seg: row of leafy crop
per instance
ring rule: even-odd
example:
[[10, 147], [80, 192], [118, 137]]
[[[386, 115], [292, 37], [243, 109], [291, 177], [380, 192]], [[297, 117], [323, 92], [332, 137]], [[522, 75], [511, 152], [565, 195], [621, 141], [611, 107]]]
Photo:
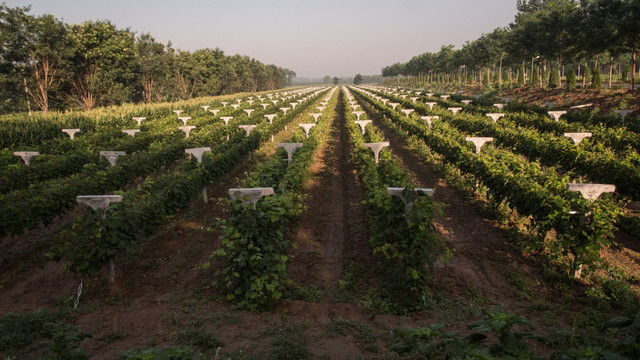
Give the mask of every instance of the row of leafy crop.
[[[10, 234], [19, 235], [26, 229], [34, 229], [42, 223], [48, 224], [56, 217], [75, 206], [76, 195], [102, 194], [122, 188], [139, 177], [148, 175], [173, 165], [176, 160], [184, 157], [184, 149], [188, 146], [206, 146], [218, 143], [224, 136], [233, 134], [229, 142], [220, 143], [212, 147], [212, 151], [223, 151], [232, 146], [244, 141], [244, 131], [238, 129], [237, 124], [253, 121], [247, 117], [227, 126], [219, 124], [200, 130], [198, 135], [188, 139], [170, 139], [149, 147], [148, 151], [132, 154], [119, 158], [116, 166], [106, 168], [106, 159], [96, 164], [88, 164], [80, 172], [64, 178], [55, 179], [35, 184], [26, 189], [19, 190], [0, 195], [0, 237]], [[262, 118], [258, 119], [259, 112], [255, 117], [259, 121], [264, 122]]]
[[[621, 116], [615, 112], [605, 113], [601, 113], [597, 107], [593, 106], [589, 106], [579, 109], [571, 109], [561, 118], [568, 124], [574, 125], [578, 127], [585, 126], [596, 128], [597, 133], [601, 129], [606, 132], [606, 130], [613, 130], [614, 133], [620, 131], [625, 132], [630, 132], [634, 143], [637, 143], [637, 136], [640, 131], [640, 116], [636, 115], [628, 115], [623, 122]], [[498, 99], [493, 93], [475, 96], [472, 104], [465, 106], [465, 111], [484, 114], [488, 112], [494, 112], [497, 110], [494, 104], [499, 103], [508, 103], [505, 110], [513, 112], [534, 113], [540, 115], [543, 119], [547, 117], [550, 108], [521, 102], [519, 99]], [[427, 97], [425, 91], [420, 91], [419, 101], [423, 102], [428, 101], [435, 101], [446, 107], [451, 106], [461, 106], [463, 100], [471, 98], [469, 96], [454, 94], [451, 95], [449, 100], [440, 99], [437, 93], [431, 97]], [[384, 91], [395, 94], [405, 95], [401, 92], [414, 93], [406, 97], [413, 97], [418, 96], [413, 89], [397, 89], [371, 86], [367, 88]], [[621, 103], [620, 106], [625, 109], [627, 105]], [[554, 106], [550, 109], [559, 109]]]
[[[263, 310], [271, 308], [280, 298], [284, 288], [291, 283], [286, 274], [286, 265], [290, 261], [289, 252], [293, 242], [286, 235], [287, 231], [304, 211], [303, 194], [304, 185], [311, 175], [311, 167], [316, 153], [328, 139], [330, 126], [335, 115], [335, 88], [324, 99], [329, 102], [307, 139], [302, 131], [298, 130], [286, 141], [304, 144], [293, 153], [293, 161], [289, 164], [282, 159], [286, 156], [284, 150], [279, 150], [243, 180], [241, 187], [248, 188], [273, 187], [274, 191], [273, 195], [263, 197], [254, 208], [251, 203], [245, 205], [242, 201], [233, 201], [231, 213], [228, 219], [219, 221], [218, 226], [223, 230], [222, 247], [212, 254], [213, 263], [219, 262], [215, 275], [214, 286], [224, 291], [228, 299], [234, 302], [239, 306], [253, 310]], [[211, 266], [210, 262], [205, 264], [205, 268]], [[308, 114], [299, 118], [308, 119]]]
[[100, 273], [105, 264], [113, 259], [121, 251], [135, 256], [138, 239], [153, 234], [155, 230], [177, 211], [187, 206], [201, 193], [201, 189], [230, 170], [234, 165], [246, 159], [248, 155], [271, 137], [280, 131], [313, 103], [326, 89], [317, 90], [308, 96], [306, 101], [283, 116], [278, 116], [271, 125], [265, 122], [260, 123], [248, 136], [236, 133], [226, 142], [205, 153], [200, 165], [194, 160], [182, 162], [171, 171], [156, 177], [148, 177], [136, 188], [125, 192], [119, 191], [123, 198], [122, 202], [110, 204], [106, 219], [101, 220], [98, 213], [88, 209], [80, 216], [74, 220], [73, 226], [61, 234], [62, 244], [56, 253], [69, 264], [69, 269], [83, 276], [95, 277]]
[[[427, 102], [435, 102], [443, 109], [451, 107], [462, 107], [465, 113], [474, 115], [483, 116], [488, 113], [503, 113], [507, 115], [499, 121], [510, 121], [515, 126], [538, 130], [542, 132], [550, 132], [561, 137], [566, 132], [590, 132], [594, 135], [589, 140], [601, 143], [615, 151], [640, 151], [640, 133], [625, 126], [619, 126], [621, 118], [618, 114], [603, 116], [596, 114], [596, 109], [590, 112], [583, 110], [572, 110], [563, 115], [560, 121], [556, 121], [549, 116], [548, 109], [536, 106], [523, 104], [517, 100], [512, 100], [504, 105], [504, 109], [499, 109], [493, 104], [502, 101], [488, 98], [483, 96], [474, 100], [468, 105], [462, 104], [463, 96], [459, 95], [451, 95], [450, 99], [445, 100], [436, 96], [428, 97], [421, 95], [417, 102], [409, 102], [406, 95], [387, 89], [375, 87], [368, 88], [386, 96], [393, 95], [393, 101], [397, 101], [403, 105], [427, 109], [422, 103]], [[635, 122], [634, 118], [627, 116], [626, 125]], [[438, 110], [432, 114], [437, 115], [444, 110]], [[590, 118], [586, 119], [584, 114], [588, 114]]]
[[[4, 158], [8, 160], [4, 166], [0, 166], [0, 193], [27, 187], [33, 183], [70, 175], [80, 171], [85, 164], [94, 164], [100, 161], [99, 156], [99, 151], [106, 150], [113, 150], [124, 151], [128, 154], [145, 150], [155, 142], [172, 141], [183, 136], [184, 132], [177, 127], [183, 123], [171, 112], [160, 119], [146, 119], [140, 127], [141, 132], [137, 134], [134, 138], [120, 131], [110, 131], [81, 133], [73, 140], [67, 137], [48, 140], [36, 147], [29, 147], [29, 151], [37, 151], [41, 154], [33, 158], [29, 166], [24, 165], [21, 159], [13, 154], [13, 150], [5, 150]], [[224, 116], [232, 116], [236, 119], [249, 116], [244, 111], [247, 102], [236, 111], [230, 106], [221, 110], [215, 117], [201, 108], [192, 110], [193, 116], [189, 121], [189, 125], [196, 125], [198, 129], [194, 135], [210, 129], [204, 126], [221, 126], [222, 122], [220, 118]], [[252, 114], [257, 118], [266, 111], [276, 112], [276, 105], [269, 104], [267, 109], [260, 108]], [[137, 127], [135, 121], [129, 119], [129, 128]], [[191, 138], [191, 143], [198, 140]], [[20, 150], [26, 150], [22, 146]]]
[[[532, 229], [536, 230], [537, 240], [533, 247], [549, 254], [552, 261], [561, 266], [570, 274], [582, 264], [595, 265], [601, 264], [600, 251], [603, 246], [609, 245], [620, 210], [608, 194], [592, 202], [581, 197], [579, 193], [567, 191], [566, 186], [570, 179], [566, 175], [561, 176], [552, 168], [544, 170], [538, 162], [530, 162], [522, 156], [488, 143], [478, 155], [465, 140], [465, 136], [457, 129], [445, 122], [435, 123], [430, 127], [423, 122], [395, 111], [370, 97], [358, 92], [358, 96], [367, 102], [372, 109], [379, 113], [379, 119], [398, 132], [404, 132], [423, 141], [445, 166], [455, 169], [468, 177], [471, 183], [476, 182], [487, 188], [490, 196], [496, 203], [504, 202], [522, 216], [530, 218]], [[555, 230], [555, 238], [547, 237], [551, 230]]]
[[252, 96], [261, 96], [271, 92], [263, 92], [259, 93], [246, 93], [223, 96], [197, 98], [175, 103], [137, 104], [127, 104], [96, 109], [89, 111], [70, 111], [63, 113], [51, 112], [47, 115], [37, 113], [32, 116], [25, 114], [15, 114], [0, 116], [0, 149], [11, 148], [18, 146], [35, 146], [47, 140], [63, 137], [61, 129], [66, 128], [80, 128], [83, 132], [96, 131], [100, 132], [123, 129], [132, 117], [139, 116], [151, 118], [163, 117], [172, 110], [178, 108], [187, 111], [195, 111], [203, 105], [216, 105], [224, 101], [232, 103], [236, 98]]
[[[511, 114], [507, 113], [505, 118], [499, 120], [499, 124], [492, 123], [488, 118], [482, 117], [473, 121], [470, 117], [463, 114], [453, 117], [450, 112], [434, 108], [433, 113], [441, 114], [450, 123], [457, 126], [461, 130], [484, 135], [492, 135], [504, 145], [508, 145], [516, 151], [525, 155], [530, 159], [537, 159], [545, 164], [553, 166], [559, 164], [570, 169], [569, 176], [584, 176], [596, 181], [616, 184], [616, 191], [637, 200], [639, 191], [637, 185], [640, 174], [640, 164], [637, 153], [630, 145], [635, 133], [621, 127], [613, 128], [601, 127], [600, 140], [597, 133], [593, 133], [596, 141], [602, 141], [610, 145], [616, 141], [607, 141], [604, 137], [620, 139], [617, 144], [627, 147], [618, 152], [587, 140], [576, 147], [568, 140], [555, 137], [551, 134], [544, 134], [538, 135], [535, 129], [542, 129], [553, 134], [571, 128], [564, 128], [566, 123], [562, 121], [558, 122], [552, 120], [545, 115], [537, 114]], [[633, 217], [620, 216], [618, 220], [621, 229], [631, 234], [636, 235], [640, 233], [640, 219]], [[498, 131], [502, 131], [502, 137], [497, 136]], [[529, 123], [538, 125], [529, 127]], [[411, 106], [404, 101], [404, 106]], [[512, 107], [513, 101], [507, 107]]]
[[[447, 251], [441, 240], [436, 234], [432, 220], [436, 206], [430, 197], [420, 191], [415, 191], [415, 185], [412, 185], [405, 170], [394, 160], [389, 151], [382, 151], [376, 165], [372, 150], [364, 147], [364, 143], [383, 142], [383, 135], [371, 124], [367, 125], [364, 136], [359, 126], [355, 123], [356, 117], [351, 111], [346, 111], [344, 121], [348, 133], [358, 177], [365, 185], [365, 198], [364, 202], [369, 226], [371, 231], [370, 243], [374, 253], [382, 255], [391, 264], [385, 268], [387, 272], [392, 274], [392, 286], [384, 296], [388, 298], [389, 303], [393, 304], [396, 312], [401, 313], [424, 307], [430, 278], [429, 271], [438, 259], [446, 255]], [[388, 187], [403, 188], [402, 196], [409, 205], [408, 209], [400, 196], [392, 196], [387, 193]], [[341, 111], [349, 108], [346, 104], [347, 99], [353, 100], [350, 92], [345, 87], [346, 97], [341, 100]]]
[[[599, 109], [595, 106], [589, 106], [581, 109], [570, 109], [562, 118], [564, 122], [572, 126], [587, 126], [592, 128], [618, 130], [625, 132], [630, 132], [633, 136], [637, 136], [640, 131], [640, 116], [631, 114], [625, 117], [623, 122], [620, 115], [614, 112], [606, 113], [601, 113]], [[556, 107], [549, 108], [545, 106], [524, 103], [516, 99], [509, 102], [507, 108], [513, 112], [534, 113], [546, 118], [549, 109], [562, 110]], [[490, 108], [495, 102], [493, 96], [482, 96], [474, 102], [482, 109]], [[620, 106], [626, 107], [625, 104]]]
[[635, 200], [640, 200], [640, 190], [637, 186], [640, 182], [640, 156], [634, 151], [617, 152], [600, 144], [585, 139], [577, 147], [570, 139], [532, 130], [510, 126], [505, 122], [494, 123], [489, 119], [472, 117], [462, 114], [447, 120], [450, 124], [467, 133], [493, 137], [497, 144], [511, 149], [526, 156], [532, 160], [539, 160], [543, 165], [554, 166], [559, 165], [578, 176], [583, 176], [594, 182], [615, 184], [617, 192], [630, 197]]
[[526, 156], [531, 160], [538, 160], [546, 166], [561, 166], [566, 170], [595, 182], [615, 184], [618, 192], [635, 200], [640, 199], [640, 189], [637, 185], [640, 181], [640, 156], [635, 150], [618, 151], [589, 140], [585, 140], [576, 147], [571, 140], [565, 137], [517, 126], [518, 119], [536, 115], [521, 115], [512, 121], [499, 120], [495, 123], [487, 117], [460, 112], [454, 116], [451, 112], [437, 109], [431, 110], [423, 105], [404, 102], [403, 106], [407, 108], [414, 108], [420, 115], [439, 115], [442, 120], [456, 127], [461, 131], [473, 135], [494, 137], [496, 143]]

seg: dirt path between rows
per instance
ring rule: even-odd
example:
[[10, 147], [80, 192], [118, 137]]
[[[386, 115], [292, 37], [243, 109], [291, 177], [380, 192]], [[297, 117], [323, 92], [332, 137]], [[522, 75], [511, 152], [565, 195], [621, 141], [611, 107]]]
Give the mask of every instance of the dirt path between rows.
[[343, 275], [346, 243], [365, 243], [368, 236], [362, 207], [360, 203], [362, 199], [362, 191], [355, 176], [355, 171], [350, 159], [351, 150], [347, 138], [341, 104], [339, 104], [338, 119], [331, 119], [330, 137], [324, 147], [319, 150], [311, 167], [312, 177], [305, 186], [307, 211], [302, 217], [296, 231], [297, 249], [293, 252], [294, 260], [289, 268], [289, 272], [296, 283], [307, 286], [316, 285], [332, 294], [338, 286], [338, 281]]

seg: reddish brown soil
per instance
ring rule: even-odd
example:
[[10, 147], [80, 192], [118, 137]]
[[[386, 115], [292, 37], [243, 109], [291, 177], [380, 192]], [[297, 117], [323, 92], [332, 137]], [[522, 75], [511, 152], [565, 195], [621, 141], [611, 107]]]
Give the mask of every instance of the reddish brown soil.
[[527, 103], [533, 103], [542, 106], [547, 102], [555, 102], [560, 106], [573, 106], [591, 103], [594, 108], [598, 108], [602, 112], [607, 113], [612, 110], [619, 109], [623, 102], [627, 104], [626, 108], [637, 113], [640, 109], [640, 92], [629, 90], [589, 90], [591, 89], [567, 91], [563, 89], [529, 89], [524, 87], [500, 92], [502, 96], [518, 98]]
[[[391, 143], [391, 150], [420, 187], [435, 187], [435, 200], [443, 205], [443, 215], [436, 218], [435, 227], [454, 253], [449, 260], [433, 269], [433, 292], [443, 299], [429, 309], [407, 316], [376, 314], [365, 310], [361, 301], [377, 283], [362, 206], [363, 190], [349, 159], [351, 151], [341, 116], [331, 125], [332, 138], [319, 152], [312, 167], [313, 177], [306, 187], [308, 209], [293, 232], [297, 245], [287, 271], [296, 285], [304, 287], [315, 286], [324, 291], [319, 301], [283, 300], [273, 311], [256, 313], [235, 310], [210, 284], [213, 279], [213, 270], [203, 270], [201, 266], [220, 245], [219, 232], [214, 226], [216, 219], [226, 217], [226, 189], [237, 184], [243, 173], [260, 160], [260, 155], [254, 156], [254, 162], [239, 165], [208, 188], [210, 200], [207, 205], [197, 200], [167, 223], [157, 235], [144, 242], [139, 260], [117, 257], [116, 266], [118, 274], [116, 285], [108, 285], [102, 280], [87, 281], [75, 323], [93, 335], [93, 339], [83, 340], [82, 347], [96, 359], [111, 359], [121, 350], [176, 347], [182, 331], [191, 329], [216, 336], [223, 344], [221, 353], [233, 353], [241, 350], [246, 355], [254, 353], [265, 359], [273, 349], [272, 342], [283, 327], [301, 324], [297, 332], [306, 336], [306, 348], [319, 359], [367, 358], [386, 359], [394, 355], [389, 349], [389, 336], [392, 330], [444, 322], [452, 329], [464, 330], [463, 324], [479, 319], [482, 310], [497, 306], [525, 315], [536, 324], [556, 328], [571, 328], [574, 316], [581, 311], [582, 305], [564, 300], [567, 293], [579, 293], [579, 288], [559, 291], [544, 285], [539, 263], [521, 253], [508, 239], [506, 230], [479, 215], [473, 200], [462, 197], [410, 151], [381, 123], [377, 123]], [[69, 307], [74, 299], [79, 279], [64, 270], [60, 264], [47, 262], [42, 269], [36, 266], [47, 248], [41, 245], [15, 257], [3, 252], [0, 256], [0, 313]], [[356, 287], [344, 302], [337, 301], [346, 267], [360, 267]], [[533, 298], [525, 300], [510, 279], [513, 273], [522, 275], [533, 294]], [[637, 250], [624, 248], [617, 253], [625, 253], [626, 266], [640, 266]], [[331, 330], [342, 318], [350, 326], [341, 333], [335, 334]], [[199, 349], [213, 359], [215, 349]], [[539, 347], [540, 354], [549, 355], [553, 350]], [[274, 151], [272, 143], [260, 152], [267, 153]]]

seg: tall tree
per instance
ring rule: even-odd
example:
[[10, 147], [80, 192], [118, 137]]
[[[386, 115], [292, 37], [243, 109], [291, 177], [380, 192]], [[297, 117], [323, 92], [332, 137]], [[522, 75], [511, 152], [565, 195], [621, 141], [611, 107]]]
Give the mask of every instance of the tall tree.
[[[161, 101], [163, 98], [163, 90], [166, 86], [165, 81], [169, 68], [170, 64], [167, 53], [163, 44], [156, 42], [154, 38], [148, 33], [140, 35], [136, 40], [135, 45], [136, 54], [139, 64], [138, 68], [140, 84], [142, 88], [142, 97], [145, 103], [150, 103], [154, 101]], [[169, 43], [166, 47], [170, 47]]]
[[0, 78], [1, 94], [4, 101], [0, 102], [1, 109], [4, 111], [22, 111], [28, 108], [29, 112], [31, 111], [28, 103], [28, 94], [26, 86], [26, 78], [28, 58], [28, 50], [27, 45], [30, 40], [30, 36], [28, 26], [33, 17], [27, 14], [31, 7], [22, 7], [10, 8], [3, 2], [0, 6]]
[[118, 104], [124, 101], [136, 100], [135, 93], [137, 60], [134, 48], [134, 35], [128, 30], [117, 30], [114, 25], [107, 21], [89, 21], [82, 24], [71, 26], [71, 37], [74, 53], [71, 69], [73, 76], [70, 82], [70, 92], [69, 101], [86, 109], [90, 109], [97, 105], [105, 105]]
[[44, 15], [33, 19], [29, 25], [31, 40], [27, 45], [28, 49], [28, 68], [31, 78], [34, 87], [26, 89], [36, 105], [46, 114], [49, 109], [51, 92], [60, 88], [63, 69], [69, 57], [69, 42], [67, 26], [62, 22], [51, 15]]

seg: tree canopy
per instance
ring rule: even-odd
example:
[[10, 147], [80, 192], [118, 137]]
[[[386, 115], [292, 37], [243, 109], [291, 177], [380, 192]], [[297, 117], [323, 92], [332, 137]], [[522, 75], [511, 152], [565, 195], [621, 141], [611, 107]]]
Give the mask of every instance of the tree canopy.
[[273, 65], [267, 65], [247, 56], [238, 55], [228, 56], [220, 49], [202, 49], [191, 52], [175, 49], [171, 43], [165, 44], [158, 43], [151, 34], [137, 34], [128, 29], [119, 29], [109, 21], [89, 21], [79, 24], [67, 24], [51, 15], [36, 16], [29, 14], [31, 7], [20, 7], [12, 8], [3, 3], [0, 8], [0, 113], [39, 110], [46, 112], [51, 109], [59, 110], [74, 107], [88, 109], [98, 106], [115, 105], [127, 102], [153, 102], [182, 100], [200, 96], [208, 96], [246, 91], [272, 90], [283, 87], [296, 76], [295, 72]]
[[583, 64], [590, 67], [599, 65], [599, 58], [631, 63], [635, 75], [636, 55], [640, 37], [640, 0], [517, 0], [517, 13], [512, 23], [505, 27], [498, 28], [472, 41], [468, 41], [459, 49], [454, 49], [452, 45], [442, 47], [438, 53], [428, 52], [414, 57], [407, 62], [388, 65], [382, 69], [382, 76], [392, 76], [403, 75], [407, 76], [445, 74], [450, 77], [460, 76], [461, 69], [478, 73], [490, 69], [502, 76], [503, 65], [513, 71], [524, 71], [534, 62], [541, 65], [549, 78], [551, 70], [556, 71], [561, 65], [574, 65]]

